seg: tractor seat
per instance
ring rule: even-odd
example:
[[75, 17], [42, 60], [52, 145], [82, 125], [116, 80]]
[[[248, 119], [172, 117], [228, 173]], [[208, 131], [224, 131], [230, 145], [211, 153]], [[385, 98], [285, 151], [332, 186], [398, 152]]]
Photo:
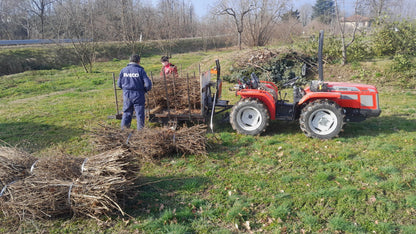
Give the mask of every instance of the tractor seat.
[[256, 75], [255, 73], [251, 73], [251, 79], [250, 81], [252, 89], [257, 89], [259, 87], [259, 83], [260, 83], [259, 79]]

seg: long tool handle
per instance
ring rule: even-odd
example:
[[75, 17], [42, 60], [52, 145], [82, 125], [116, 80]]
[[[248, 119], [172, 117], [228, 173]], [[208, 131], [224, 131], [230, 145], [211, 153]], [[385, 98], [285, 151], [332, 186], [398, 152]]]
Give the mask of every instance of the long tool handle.
[[121, 114], [119, 112], [118, 100], [117, 91], [115, 76], [115, 73], [112, 73], [113, 83], [114, 92], [115, 96], [115, 100], [117, 115]]

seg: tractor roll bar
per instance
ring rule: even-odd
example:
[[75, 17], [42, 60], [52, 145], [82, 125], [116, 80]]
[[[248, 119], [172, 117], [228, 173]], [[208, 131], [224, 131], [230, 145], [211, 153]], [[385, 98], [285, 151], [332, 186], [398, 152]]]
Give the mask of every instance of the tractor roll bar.
[[324, 30], [321, 30], [319, 34], [319, 39], [318, 56], [318, 68], [319, 80], [322, 81], [324, 80], [323, 75], [323, 63], [322, 59], [323, 53], [323, 46], [324, 34]]

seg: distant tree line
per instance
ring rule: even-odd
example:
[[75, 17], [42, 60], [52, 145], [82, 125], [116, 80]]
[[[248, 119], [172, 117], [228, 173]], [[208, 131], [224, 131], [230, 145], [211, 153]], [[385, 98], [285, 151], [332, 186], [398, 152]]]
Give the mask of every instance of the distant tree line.
[[[5, 40], [30, 39], [56, 39], [77, 38], [92, 39], [96, 41], [122, 41], [133, 44], [141, 40], [169, 40], [188, 37], [205, 37], [230, 34], [238, 37], [240, 42], [250, 46], [260, 46], [269, 43], [276, 35], [275, 31], [279, 29], [278, 25], [293, 18], [304, 27], [313, 20], [317, 20], [325, 24], [330, 24], [336, 19], [335, 0], [317, 0], [314, 6], [306, 4], [294, 10], [292, 0], [219, 0], [208, 10], [204, 19], [196, 15], [195, 9], [190, 0], [158, 0], [154, 7], [149, 1], [139, 0], [0, 0], [0, 39]], [[364, 15], [377, 20], [385, 15], [398, 16], [413, 15], [415, 8], [410, 0], [337, 0], [339, 10]], [[359, 7], [355, 7], [355, 12], [351, 12], [352, 4], [357, 5], [359, 2]]]
[[147, 40], [197, 36], [198, 22], [192, 5], [187, 2], [178, 0], [160, 0], [156, 7], [137, 0], [0, 0], [0, 33], [1, 39], [41, 39], [45, 38], [54, 39], [60, 38], [83, 37], [103, 41], [138, 40], [142, 38]]
[[414, 16], [416, 12], [413, 0], [317, 0], [315, 5], [305, 4], [298, 9], [294, 9], [292, 0], [218, 0], [207, 10], [207, 14], [202, 18], [195, 13], [195, 9], [190, 0], [158, 0], [155, 5], [143, 0], [0, 0], [0, 40], [35, 39], [75, 39], [72, 43], [74, 51], [86, 72], [90, 72], [96, 55], [97, 43], [113, 41], [121, 42], [128, 46], [131, 52], [141, 51], [143, 46], [142, 41], [154, 40], [160, 41], [159, 48], [162, 53], [169, 55], [179, 38], [201, 37], [202, 47], [206, 48], [207, 44], [215, 43], [215, 39], [219, 38], [231, 41], [241, 49], [242, 45], [251, 46], [264, 46], [275, 42], [282, 43], [290, 43], [300, 36], [316, 35], [320, 29], [325, 29], [327, 34], [336, 36], [342, 39], [343, 64], [347, 62], [347, 49], [354, 42], [356, 33], [364, 33], [356, 28], [348, 31], [345, 26], [345, 17], [352, 14], [365, 16], [371, 18], [376, 24], [381, 25], [388, 19], [392, 21], [409, 16]]

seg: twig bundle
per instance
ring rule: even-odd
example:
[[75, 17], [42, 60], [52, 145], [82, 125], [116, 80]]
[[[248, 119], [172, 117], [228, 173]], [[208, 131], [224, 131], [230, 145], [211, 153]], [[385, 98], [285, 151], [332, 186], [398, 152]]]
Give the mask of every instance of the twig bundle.
[[31, 167], [30, 173], [38, 177], [38, 178], [59, 179], [67, 181], [70, 181], [81, 176], [81, 168], [84, 158], [77, 157], [73, 157], [66, 155], [55, 155], [57, 156], [44, 157], [40, 158], [33, 163]]
[[190, 127], [185, 126], [176, 131], [169, 128], [145, 128], [139, 131], [126, 132], [119, 129], [106, 126], [94, 133], [93, 142], [97, 148], [103, 151], [123, 145], [129, 148], [138, 158], [146, 160], [152, 160], [168, 156], [174, 153], [178, 153], [200, 155], [206, 154], [206, 136], [205, 138], [206, 129], [206, 125], [197, 125]]
[[54, 180], [50, 180], [46, 178], [39, 178], [35, 176], [32, 176], [16, 182], [8, 186], [2, 197], [0, 197], [0, 207], [5, 217], [19, 217], [20, 220], [27, 219], [36, 219], [56, 217], [67, 214], [71, 212], [68, 199], [68, 194], [71, 183], [70, 181]]
[[184, 127], [178, 130], [175, 137], [174, 145], [178, 151], [187, 154], [198, 155], [202, 155], [206, 154], [207, 141], [205, 136], [206, 132], [206, 125], [195, 125], [191, 127]]
[[[200, 84], [198, 79], [194, 77], [170, 77], [166, 79], [166, 84], [164, 78], [160, 78], [154, 79], [153, 84], [153, 88], [148, 94], [148, 99], [146, 103], [146, 108], [150, 109], [159, 108], [165, 109], [168, 108], [168, 102], [169, 104], [169, 109], [174, 110], [179, 113], [180, 112], [189, 111], [189, 106], [193, 110], [199, 110], [201, 106]], [[187, 86], [189, 81], [189, 87]]]
[[16, 148], [6, 147], [0, 147], [0, 187], [6, 186], [6, 185], [15, 181], [23, 178], [29, 175], [30, 168], [32, 164], [36, 161], [36, 158], [25, 152]]
[[60, 157], [61, 163], [58, 159], [48, 158], [43, 158], [34, 164], [33, 174], [21, 180], [14, 182], [2, 188], [3, 192], [0, 197], [0, 208], [4, 216], [9, 217], [18, 217], [21, 219], [32, 219], [56, 217], [73, 214], [81, 216], [86, 216], [98, 219], [99, 216], [112, 214], [117, 211], [124, 214], [121, 208], [118, 204], [120, 194], [124, 192], [128, 192], [133, 186], [139, 171], [139, 165], [128, 149], [119, 147], [86, 159], [72, 158], [68, 156], [67, 158]]
[[134, 182], [137, 178], [139, 171], [139, 159], [152, 159], [165, 156], [175, 152], [190, 154], [205, 154], [206, 141], [205, 134], [207, 128], [203, 125], [196, 125], [192, 127], [184, 127], [176, 131], [168, 128], [155, 128], [129, 132], [108, 127], [104, 127], [101, 133], [96, 133], [95, 144], [104, 152], [88, 158], [79, 158], [66, 155], [59, 155], [52, 157], [43, 157], [38, 159], [25, 152], [10, 148], [0, 148], [0, 169], [0, 180], [7, 184], [1, 185], [0, 204], [0, 212], [6, 217], [17, 217], [21, 219], [33, 219], [57, 217], [73, 214], [79, 216], [84, 216], [97, 219], [103, 215], [108, 215], [118, 212], [125, 215], [119, 203], [121, 196], [128, 196], [134, 187]]
[[134, 181], [137, 177], [139, 170], [139, 165], [128, 149], [122, 148], [117, 148], [89, 158], [84, 164], [82, 176], [75, 181], [74, 186], [71, 192], [71, 208], [75, 215], [92, 217], [96, 218], [102, 215], [107, 215], [117, 211], [124, 215], [123, 210], [117, 202], [120, 200], [120, 194], [129, 192], [134, 185]]

